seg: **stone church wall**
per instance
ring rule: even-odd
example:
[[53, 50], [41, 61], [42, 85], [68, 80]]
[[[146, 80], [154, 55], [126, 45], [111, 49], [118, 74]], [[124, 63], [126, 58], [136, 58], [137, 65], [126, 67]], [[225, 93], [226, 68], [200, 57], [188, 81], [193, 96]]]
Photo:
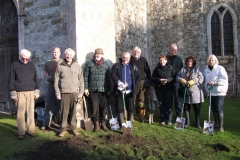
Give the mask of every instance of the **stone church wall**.
[[142, 55], [148, 58], [147, 45], [147, 31], [146, 6], [146, 0], [128, 0], [124, 1], [120, 0], [115, 0], [115, 22], [116, 52], [117, 58], [121, 57], [121, 53], [124, 51], [128, 50], [132, 51], [135, 46], [139, 46], [140, 47], [142, 51]]
[[[178, 45], [178, 54], [185, 60], [186, 57], [191, 55], [195, 57], [198, 65], [199, 65], [204, 69], [208, 55], [207, 33], [207, 15], [212, 7], [220, 2], [224, 2], [233, 8], [238, 18], [239, 18], [239, 3], [233, 0], [222, 1], [212, 0], [176, 0], [172, 1], [166, 0], [149, 0], [147, 4], [148, 8], [147, 10], [148, 24], [148, 46], [149, 60], [152, 69], [157, 65], [159, 55], [165, 55], [168, 53], [170, 44], [174, 43]], [[240, 81], [234, 82], [237, 78], [233, 76], [240, 74], [235, 74], [239, 69], [239, 59], [238, 62], [238, 67], [234, 66], [234, 56], [221, 56], [217, 58], [219, 58], [220, 64], [224, 66], [228, 74], [229, 78], [229, 95], [233, 97], [236, 92], [236, 86], [238, 89], [238, 94], [240, 89]], [[237, 26], [238, 32], [238, 38], [239, 36], [239, 21]]]
[[45, 79], [42, 78], [42, 72], [44, 64], [47, 60], [52, 58], [52, 49], [56, 46], [60, 47], [62, 52], [62, 57], [67, 45], [66, 37], [67, 35], [67, 20], [66, 16], [67, 8], [67, 0], [40, 0], [36, 1], [28, 0], [24, 0], [20, 3], [23, 7], [26, 14], [25, 25], [25, 47], [31, 51], [32, 55], [32, 61], [36, 66], [39, 79], [42, 93], [44, 92], [47, 84]]
[[[26, 14], [25, 25], [25, 47], [32, 52], [32, 61], [36, 64], [42, 92], [44, 93], [47, 84], [41, 75], [44, 63], [52, 57], [51, 53], [53, 46], [59, 46], [63, 53], [66, 48], [71, 47], [76, 50], [80, 64], [90, 57], [86, 57], [88, 54], [93, 52], [95, 48], [102, 47], [106, 53], [106, 57], [110, 59], [113, 63], [120, 57], [122, 52], [128, 50], [132, 51], [135, 46], [139, 46], [142, 50], [142, 55], [147, 58], [152, 71], [157, 64], [159, 55], [165, 55], [168, 53], [170, 44], [176, 43], [179, 49], [178, 53], [184, 59], [190, 55], [194, 56], [197, 60], [197, 64], [203, 68], [206, 64], [206, 60], [208, 55], [206, 18], [208, 13], [213, 6], [221, 2], [225, 3], [232, 7], [239, 20], [239, 7], [240, 3], [235, 0], [171, 0], [114, 0], [94, 1], [78, 0], [22, 0], [21, 5]], [[240, 93], [240, 79], [235, 83], [236, 78], [234, 74], [239, 77], [239, 67], [240, 61], [237, 62], [238, 66], [234, 66], [234, 56], [230, 57], [219, 57], [220, 62], [226, 69], [228, 73], [230, 85], [229, 84], [230, 95], [235, 94], [236, 84], [238, 88], [238, 93]], [[239, 38], [240, 29], [238, 21], [237, 29]]]

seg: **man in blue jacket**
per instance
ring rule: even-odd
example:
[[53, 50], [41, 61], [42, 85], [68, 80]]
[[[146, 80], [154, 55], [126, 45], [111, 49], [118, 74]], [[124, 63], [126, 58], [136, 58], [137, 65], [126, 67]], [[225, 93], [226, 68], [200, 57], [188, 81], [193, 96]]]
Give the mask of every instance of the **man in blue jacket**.
[[114, 84], [113, 89], [113, 93], [116, 97], [116, 101], [117, 111], [119, 115], [120, 121], [120, 126], [124, 121], [124, 108], [121, 89], [122, 86], [126, 86], [124, 89], [124, 97], [126, 104], [126, 109], [128, 114], [127, 117], [127, 121], [132, 121], [133, 117], [133, 113], [135, 112], [134, 107], [134, 100], [140, 84], [141, 79], [140, 76], [139, 70], [138, 70], [137, 66], [130, 62], [130, 58], [131, 56], [129, 52], [123, 52], [122, 54], [122, 58], [120, 58], [118, 62], [114, 64], [111, 70], [111, 77]]

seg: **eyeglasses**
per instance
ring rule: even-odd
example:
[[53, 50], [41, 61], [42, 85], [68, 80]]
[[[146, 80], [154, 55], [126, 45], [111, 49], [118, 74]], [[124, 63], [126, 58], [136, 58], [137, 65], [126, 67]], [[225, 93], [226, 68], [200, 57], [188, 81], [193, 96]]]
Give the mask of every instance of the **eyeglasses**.
[[28, 61], [30, 59], [28, 58], [21, 58], [22, 61]]

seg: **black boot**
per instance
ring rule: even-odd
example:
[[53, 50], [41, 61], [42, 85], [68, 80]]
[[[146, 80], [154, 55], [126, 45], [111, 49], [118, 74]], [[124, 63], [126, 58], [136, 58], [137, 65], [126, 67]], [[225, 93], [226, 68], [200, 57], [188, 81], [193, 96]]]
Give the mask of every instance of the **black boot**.
[[224, 132], [223, 123], [223, 113], [219, 113], [218, 115], [219, 123], [219, 130], [220, 132]]
[[219, 120], [218, 113], [214, 112], [213, 111], [214, 121], [214, 127], [215, 129], [219, 129]]
[[185, 126], [183, 127], [188, 128], [186, 127], [190, 126], [190, 106], [188, 104], [184, 106], [185, 115], [186, 119]]
[[200, 120], [200, 105], [198, 104], [194, 104], [195, 120], [195, 127], [199, 128], [200, 129], [201, 129]]

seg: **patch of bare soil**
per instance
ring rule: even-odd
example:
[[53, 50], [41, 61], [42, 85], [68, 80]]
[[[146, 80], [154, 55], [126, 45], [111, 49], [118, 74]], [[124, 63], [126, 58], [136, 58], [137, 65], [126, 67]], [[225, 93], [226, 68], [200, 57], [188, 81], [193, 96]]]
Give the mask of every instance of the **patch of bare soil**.
[[[98, 140], [97, 138], [96, 140], [90, 140], [82, 138], [76, 137], [72, 137], [62, 140], [54, 141], [50, 141], [40, 146], [37, 151], [33, 152], [29, 152], [17, 154], [16, 153], [14, 157], [25, 157], [25, 160], [33, 160], [31, 159], [39, 160], [54, 159], [63, 160], [72, 159], [70, 160], [85, 159], [93, 159], [103, 157], [107, 155], [103, 155], [104, 151], [100, 149], [96, 149], [99, 145], [103, 146], [101, 145], [107, 146], [113, 144], [122, 144], [126, 145], [130, 148], [132, 148], [132, 149], [136, 147], [143, 146], [146, 142], [147, 141], [143, 138], [138, 137], [130, 135], [121, 135], [117, 134], [119, 135], [109, 135], [99, 136]], [[130, 158], [132, 157], [124, 156], [120, 158], [123, 159], [132, 159]], [[155, 145], [157, 144], [156, 140], [152, 140], [151, 144]], [[109, 155], [114, 157], [114, 155], [113, 151], [108, 151], [113, 153]], [[91, 151], [94, 151], [95, 155], [91, 154]], [[97, 140], [98, 142], [100, 137], [100, 143], [96, 142]], [[106, 157], [102, 159], [109, 159]], [[111, 150], [111, 147], [107, 149]], [[121, 152], [120, 149], [119, 152]], [[149, 145], [149, 140], [148, 143]]]
[[227, 151], [228, 152], [231, 150], [229, 148], [222, 144], [218, 143], [214, 145], [214, 148], [216, 152], [223, 151]]

